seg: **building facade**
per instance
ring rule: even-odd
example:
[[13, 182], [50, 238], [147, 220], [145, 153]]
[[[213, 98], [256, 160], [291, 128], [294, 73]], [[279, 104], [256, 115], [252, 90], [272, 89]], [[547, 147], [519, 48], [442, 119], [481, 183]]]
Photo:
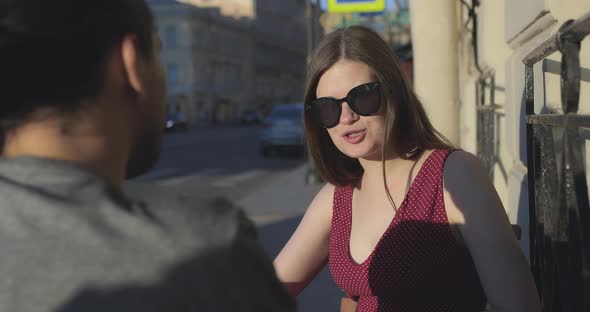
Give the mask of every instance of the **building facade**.
[[166, 72], [169, 110], [175, 111], [180, 109], [186, 116], [191, 121], [196, 118], [197, 111], [193, 103], [195, 102], [195, 75], [193, 61], [193, 56], [191, 48], [192, 44], [192, 17], [191, 6], [174, 1], [166, 1], [161, 0], [149, 2], [157, 19], [158, 30], [162, 43], [161, 60]]
[[296, 101], [302, 98], [305, 68], [305, 2], [301, 0], [289, 0], [279, 4], [275, 1], [234, 0], [230, 1], [170, 0], [150, 0], [150, 5], [157, 19], [159, 32], [163, 42], [162, 61], [166, 67], [169, 93], [169, 102], [171, 109], [181, 108], [191, 123], [227, 123], [236, 121], [244, 111], [255, 110], [266, 112], [274, 105]]
[[253, 29], [254, 50], [253, 54], [254, 78], [253, 95], [254, 106], [263, 112], [268, 112], [273, 105], [299, 102], [303, 99], [304, 91], [307, 41], [306, 43], [306, 4], [304, 0], [286, 0], [282, 1], [270, 0], [257, 0], [256, 7], [256, 18]]

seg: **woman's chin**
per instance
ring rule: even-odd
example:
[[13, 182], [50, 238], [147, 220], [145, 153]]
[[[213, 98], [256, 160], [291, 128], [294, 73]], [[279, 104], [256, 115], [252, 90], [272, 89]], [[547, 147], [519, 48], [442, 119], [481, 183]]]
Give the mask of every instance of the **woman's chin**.
[[359, 149], [352, 149], [348, 149], [340, 152], [342, 152], [347, 156], [354, 159], [361, 159], [373, 161], [380, 161], [382, 157], [380, 148], [379, 150], [375, 150]]

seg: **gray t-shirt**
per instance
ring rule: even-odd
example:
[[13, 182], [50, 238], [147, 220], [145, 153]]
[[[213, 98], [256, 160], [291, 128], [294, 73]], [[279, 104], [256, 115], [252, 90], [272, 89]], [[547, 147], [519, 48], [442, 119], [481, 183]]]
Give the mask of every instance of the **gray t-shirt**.
[[255, 228], [241, 211], [228, 205], [204, 205], [197, 203], [188, 203], [153, 189], [145, 201], [129, 200], [103, 179], [72, 163], [31, 157], [0, 160], [0, 311], [21, 312], [83, 312], [94, 311], [124, 312], [242, 311], [295, 311], [295, 305], [276, 277], [270, 261], [255, 241]]

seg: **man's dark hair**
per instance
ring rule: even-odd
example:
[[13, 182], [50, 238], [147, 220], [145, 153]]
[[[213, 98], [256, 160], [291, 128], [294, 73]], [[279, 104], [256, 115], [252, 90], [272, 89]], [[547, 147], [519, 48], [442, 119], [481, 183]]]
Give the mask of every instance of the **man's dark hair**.
[[37, 110], [45, 107], [58, 112], [74, 112], [80, 108], [81, 101], [97, 97], [102, 90], [105, 72], [105, 63], [112, 48], [119, 43], [125, 35], [132, 34], [136, 36], [138, 48], [146, 58], [151, 58], [152, 44], [153, 18], [149, 8], [143, 0], [0, 0], [0, 131], [19, 125]]

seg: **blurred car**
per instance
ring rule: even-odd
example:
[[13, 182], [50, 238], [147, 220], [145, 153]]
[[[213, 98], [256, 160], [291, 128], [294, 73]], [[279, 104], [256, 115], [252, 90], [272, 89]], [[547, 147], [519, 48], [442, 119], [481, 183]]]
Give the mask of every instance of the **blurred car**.
[[266, 157], [271, 155], [275, 151], [280, 152], [287, 151], [304, 152], [303, 135], [303, 128], [302, 117], [304, 106], [300, 103], [275, 106], [263, 123], [263, 129], [260, 140], [260, 151], [262, 155]]
[[258, 111], [254, 110], [245, 110], [240, 116], [240, 124], [245, 125], [259, 124], [262, 120], [262, 117]]
[[184, 115], [181, 111], [176, 111], [178, 112], [169, 112], [166, 119], [165, 130], [168, 131], [187, 130], [188, 128], [188, 124], [186, 119]]

